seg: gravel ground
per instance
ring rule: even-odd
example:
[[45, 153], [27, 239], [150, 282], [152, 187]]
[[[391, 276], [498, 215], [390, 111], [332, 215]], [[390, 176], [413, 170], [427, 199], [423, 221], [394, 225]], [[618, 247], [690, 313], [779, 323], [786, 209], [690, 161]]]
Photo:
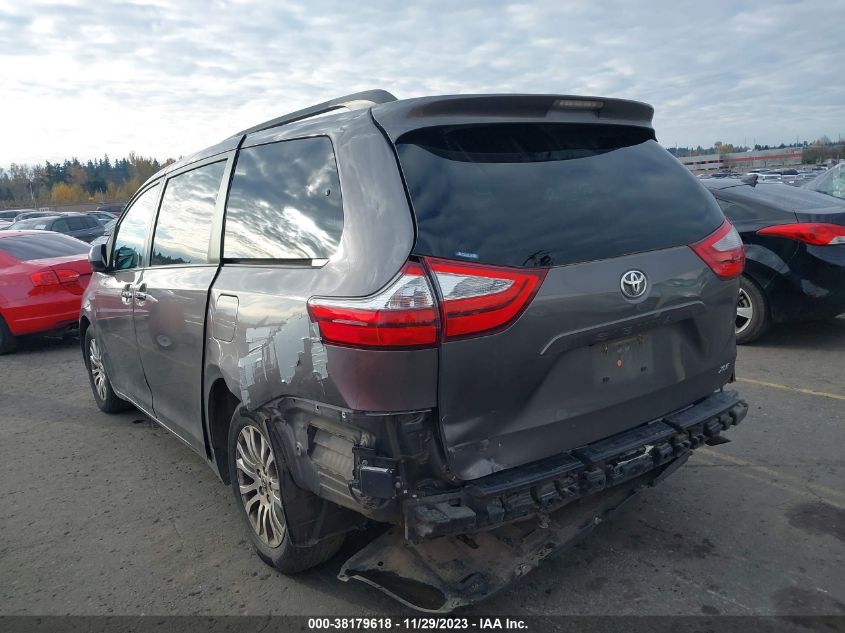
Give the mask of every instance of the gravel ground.
[[[196, 454], [135, 411], [111, 417], [95, 409], [76, 342], [35, 338], [25, 341], [19, 351], [0, 360], [0, 614], [158, 614], [274, 614], [327, 615], [412, 614], [408, 610], [360, 582], [341, 583], [334, 578], [343, 560], [366, 542], [366, 534], [352, 537], [338, 556], [315, 570], [290, 578], [276, 573], [251, 553], [229, 491]], [[845, 318], [830, 322], [777, 328], [763, 342], [740, 350], [737, 387], [752, 406], [745, 423], [728, 433], [732, 443], [698, 450], [687, 465], [657, 489], [649, 490], [575, 548], [549, 560], [502, 595], [463, 612], [467, 615], [496, 613], [521, 616], [551, 614], [709, 614], [758, 615], [845, 614], [845, 385]]]

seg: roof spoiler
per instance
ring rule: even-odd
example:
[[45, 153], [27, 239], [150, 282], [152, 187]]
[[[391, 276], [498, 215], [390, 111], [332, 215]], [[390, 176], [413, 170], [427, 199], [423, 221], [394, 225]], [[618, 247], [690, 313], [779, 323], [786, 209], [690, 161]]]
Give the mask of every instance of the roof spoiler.
[[232, 136], [240, 136], [284, 125], [342, 108], [357, 109], [398, 100], [393, 94], [381, 89], [373, 89], [343, 96], [280, 116], [239, 132]]
[[435, 125], [454, 125], [479, 123], [534, 122], [588, 123], [625, 125], [652, 128], [653, 108], [648, 104], [629, 100], [601, 97], [552, 94], [477, 94], [473, 95], [444, 95], [402, 100], [397, 103], [373, 108], [373, 116], [394, 142], [403, 134], [413, 129]]

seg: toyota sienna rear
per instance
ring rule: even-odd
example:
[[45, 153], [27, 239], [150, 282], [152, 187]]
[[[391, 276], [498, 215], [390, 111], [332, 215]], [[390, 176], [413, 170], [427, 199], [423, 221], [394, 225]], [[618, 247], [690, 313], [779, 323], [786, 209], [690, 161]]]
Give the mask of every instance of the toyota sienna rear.
[[[157, 173], [130, 202], [106, 245], [91, 249], [94, 276], [85, 295], [81, 325], [85, 359], [97, 405], [109, 413], [134, 405], [183, 439], [232, 487], [251, 542], [262, 559], [285, 572], [301, 571], [333, 556], [347, 532], [373, 522], [395, 526], [344, 565], [340, 577], [364, 580], [421, 609], [444, 610], [490, 595], [638, 491], [676, 470], [692, 451], [745, 417], [747, 405], [724, 387], [734, 376], [734, 320], [745, 251], [711, 195], [655, 139], [650, 105], [623, 100], [551, 95], [466, 95], [397, 100], [381, 90], [333, 100], [253, 127]], [[451, 561], [465, 558], [461, 574]]]

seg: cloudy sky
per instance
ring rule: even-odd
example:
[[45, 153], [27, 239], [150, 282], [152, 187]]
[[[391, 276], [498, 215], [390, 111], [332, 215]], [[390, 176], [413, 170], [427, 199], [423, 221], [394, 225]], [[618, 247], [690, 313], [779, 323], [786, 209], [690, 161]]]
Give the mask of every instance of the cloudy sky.
[[393, 2], [311, 0], [307, 2], [202, 0], [140, 2], [0, 0], [0, 167], [13, 162], [31, 163], [68, 157], [121, 156], [131, 151], [160, 158], [187, 154], [259, 121], [339, 95], [377, 86], [402, 97], [442, 93], [501, 92], [546, 92], [627, 97], [646, 101], [656, 106], [655, 126], [662, 144], [767, 143], [845, 134], [845, 82], [842, 75], [845, 1], [701, 0], [499, 2], [466, 0]]

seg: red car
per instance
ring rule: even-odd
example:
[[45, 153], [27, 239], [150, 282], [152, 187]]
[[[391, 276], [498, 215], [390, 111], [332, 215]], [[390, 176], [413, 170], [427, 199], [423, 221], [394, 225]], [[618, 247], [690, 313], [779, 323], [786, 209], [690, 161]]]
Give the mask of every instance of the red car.
[[16, 337], [21, 335], [55, 331], [71, 328], [78, 324], [82, 295], [91, 277], [92, 270], [87, 258], [89, 245], [77, 239], [57, 233], [42, 231], [0, 231], [0, 353], [9, 352], [14, 346]]

